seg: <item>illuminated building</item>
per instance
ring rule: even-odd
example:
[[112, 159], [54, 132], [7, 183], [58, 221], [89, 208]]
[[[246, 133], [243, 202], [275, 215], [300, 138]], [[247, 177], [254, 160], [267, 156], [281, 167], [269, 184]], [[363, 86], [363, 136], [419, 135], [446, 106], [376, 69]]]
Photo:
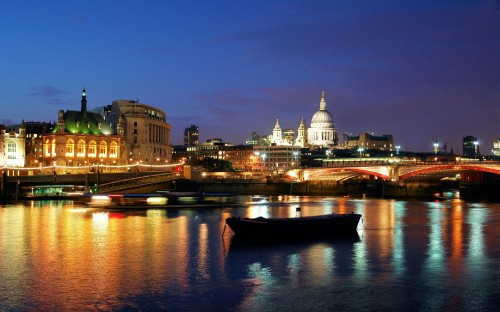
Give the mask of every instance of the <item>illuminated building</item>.
[[[24, 121], [19, 128], [19, 130], [17, 133], [12, 127], [9, 131], [3, 127], [0, 128], [0, 167], [24, 167], [26, 154], [25, 149], [26, 131]], [[8, 172], [9, 176], [12, 173]]]
[[286, 142], [284, 141], [282, 131], [280, 127], [278, 119], [277, 119], [274, 127], [272, 136], [270, 142], [272, 143], [270, 144], [281, 145], [286, 145]]
[[303, 148], [307, 146], [307, 129], [305, 123], [304, 118], [302, 118], [299, 126], [298, 131], [297, 137], [295, 141], [295, 145]]
[[331, 147], [337, 145], [338, 140], [337, 135], [337, 130], [335, 127], [332, 115], [326, 108], [326, 102], [325, 93], [323, 90], [321, 99], [319, 110], [313, 115], [310, 126], [307, 132], [308, 144], [309, 146], [320, 147]]
[[56, 126], [56, 122], [41, 122], [29, 121], [25, 122], [26, 134], [26, 167], [34, 168], [42, 165], [43, 161], [43, 136], [51, 133]]
[[185, 160], [189, 163], [189, 161], [202, 160], [205, 158], [211, 158], [219, 160], [225, 160], [231, 162], [233, 170], [251, 170], [252, 164], [253, 147], [249, 145], [234, 145], [222, 142], [222, 139], [209, 139], [207, 142], [192, 146], [173, 146], [173, 162], [181, 162]]
[[282, 171], [300, 166], [301, 151], [299, 146], [286, 146], [270, 145], [268, 146], [253, 146], [252, 170], [257, 171]]
[[269, 145], [269, 141], [266, 137], [265, 135], [261, 135], [257, 134], [258, 133], [254, 131], [251, 135], [246, 141], [246, 144], [249, 145]]
[[51, 134], [43, 135], [43, 166], [54, 166], [54, 172], [61, 173], [82, 173], [100, 166], [100, 171], [121, 171], [126, 169], [119, 167], [126, 164], [126, 156], [124, 152], [124, 136], [123, 123], [121, 119], [118, 123], [117, 132], [114, 132], [109, 123], [104, 120], [103, 116], [98, 113], [87, 111], [87, 102], [85, 88], [82, 93], [81, 107], [81, 111], [68, 110], [65, 112], [61, 109], [58, 114], [58, 118], [56, 126]]
[[171, 125], [166, 122], [166, 116], [165, 112], [155, 107], [132, 100], [116, 100], [110, 105], [95, 109], [101, 112], [108, 120], [113, 130], [118, 132], [121, 119], [123, 125], [125, 148], [124, 152], [128, 164], [135, 164], [140, 163], [150, 165], [164, 165], [171, 162], [172, 158], [172, 150], [170, 138]]
[[387, 151], [393, 151], [393, 135], [388, 135], [376, 136], [369, 133], [361, 133], [357, 136], [347, 136], [346, 139], [345, 145], [347, 149], [357, 149], [365, 151], [367, 154], [370, 150]]
[[187, 146], [191, 146], [199, 144], [199, 127], [194, 125], [190, 125], [192, 126], [188, 128], [185, 128], [184, 133], [184, 145]]
[[495, 156], [500, 156], [500, 140], [494, 140], [493, 143], [493, 149], [492, 151]]
[[471, 136], [467, 136], [463, 137], [463, 156], [467, 158], [475, 158], [479, 156], [481, 156], [480, 155], [477, 137]]

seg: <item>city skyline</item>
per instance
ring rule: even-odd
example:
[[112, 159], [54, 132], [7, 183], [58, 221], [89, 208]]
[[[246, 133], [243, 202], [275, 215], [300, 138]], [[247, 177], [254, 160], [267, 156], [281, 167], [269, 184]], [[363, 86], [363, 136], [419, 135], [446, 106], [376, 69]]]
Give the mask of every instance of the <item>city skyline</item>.
[[9, 125], [25, 121], [56, 121], [58, 109], [73, 110], [79, 108], [79, 91], [87, 87], [89, 109], [108, 104], [117, 99], [135, 99], [164, 110], [172, 127], [172, 144], [182, 144], [184, 128], [194, 124], [200, 128], [200, 142], [216, 136], [234, 144], [244, 143], [251, 133], [270, 134], [277, 117], [282, 127], [297, 129], [302, 116], [309, 126], [323, 90], [339, 134], [369, 132], [394, 135], [394, 142], [404, 150], [432, 151], [433, 137], [461, 154], [463, 137], [469, 135], [478, 137], [482, 154], [490, 154], [493, 139], [499, 139], [500, 65], [498, 58], [500, 51], [500, 3], [487, 1], [408, 1], [404, 2], [370, 1], [268, 1], [264, 3], [249, 1], [209, 3], [195, 1], [171, 4], [158, 1], [143, 3], [122, 3], [118, 6], [97, 1], [82, 3], [35, 2], [9, 3], [0, 15], [4, 43], [0, 60], [0, 123]]

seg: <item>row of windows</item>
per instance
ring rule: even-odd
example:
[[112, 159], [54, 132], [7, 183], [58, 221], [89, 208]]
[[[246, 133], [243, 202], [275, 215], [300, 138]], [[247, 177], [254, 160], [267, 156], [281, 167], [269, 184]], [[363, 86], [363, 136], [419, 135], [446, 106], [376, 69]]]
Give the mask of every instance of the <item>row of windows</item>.
[[[118, 143], [114, 141], [110, 143], [109, 148], [107, 143], [103, 141], [98, 144], [94, 141], [90, 141], [88, 145], [83, 140], [79, 140], [76, 144], [71, 138], [65, 145], [65, 157], [75, 157], [75, 146], [76, 148], [76, 157], [85, 157], [87, 156], [93, 158], [97, 157], [102, 158], [117, 158], [119, 153]], [[50, 141], [48, 140], [44, 143], [45, 155], [47, 157], [54, 157], [57, 155], [56, 150], [56, 144], [55, 140]]]

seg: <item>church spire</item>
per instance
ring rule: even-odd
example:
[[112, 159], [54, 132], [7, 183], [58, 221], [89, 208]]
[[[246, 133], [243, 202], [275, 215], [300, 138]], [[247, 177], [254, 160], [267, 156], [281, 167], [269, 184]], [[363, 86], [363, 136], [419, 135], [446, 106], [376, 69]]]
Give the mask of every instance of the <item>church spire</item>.
[[299, 129], [304, 129], [306, 128], [305, 124], [304, 117], [302, 117], [299, 127]]
[[82, 92], [81, 108], [81, 112], [83, 116], [86, 116], [87, 110], [87, 104], [86, 93], [86, 89], [84, 88]]
[[322, 92], [322, 96], [320, 102], [320, 109], [321, 111], [325, 111], [326, 109], [326, 104], [325, 91], [323, 90]]
[[277, 118], [274, 129], [277, 130], [279, 129], [280, 130], [279, 120]]
[[277, 145], [282, 145], [282, 131], [280, 127], [278, 119], [277, 118], [273, 132], [271, 143], [275, 143]]

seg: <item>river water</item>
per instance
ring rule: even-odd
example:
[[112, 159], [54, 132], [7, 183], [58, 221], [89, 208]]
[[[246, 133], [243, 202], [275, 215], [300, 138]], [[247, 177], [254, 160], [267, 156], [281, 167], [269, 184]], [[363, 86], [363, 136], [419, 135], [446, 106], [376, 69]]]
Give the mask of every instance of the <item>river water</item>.
[[[244, 206], [197, 209], [110, 211], [85, 208], [69, 201], [42, 201], [0, 206], [0, 311], [326, 311], [498, 311], [500, 294], [500, 203], [476, 203], [453, 200], [435, 202], [288, 196], [243, 196]], [[232, 231], [225, 227], [224, 219], [231, 216], [252, 217], [295, 217], [299, 206], [301, 216], [331, 213], [359, 213], [363, 215], [355, 236], [257, 244], [240, 244], [234, 240]]]

